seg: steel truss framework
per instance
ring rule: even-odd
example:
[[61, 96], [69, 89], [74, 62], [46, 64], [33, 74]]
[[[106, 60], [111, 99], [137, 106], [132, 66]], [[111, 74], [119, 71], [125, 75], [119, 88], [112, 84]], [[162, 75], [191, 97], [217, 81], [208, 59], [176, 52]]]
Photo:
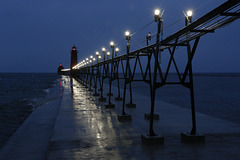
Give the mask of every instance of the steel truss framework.
[[[187, 87], [190, 91], [191, 102], [192, 124], [191, 134], [196, 134], [196, 122], [195, 113], [194, 92], [193, 85], [192, 62], [195, 53], [201, 36], [202, 36], [208, 33], [212, 33], [217, 29], [225, 26], [240, 18], [240, 0], [229, 0], [197, 20], [188, 24], [186, 19], [186, 26], [182, 29], [168, 37], [160, 41], [161, 23], [162, 23], [161, 19], [157, 22], [158, 28], [156, 43], [152, 45], [130, 52], [130, 38], [127, 45], [127, 53], [123, 55], [114, 57], [114, 45], [112, 48], [112, 58], [106, 60], [104, 52], [104, 60], [100, 62], [74, 70], [73, 74], [80, 82], [91, 90], [94, 86], [94, 95], [98, 97], [97, 91], [97, 87], [100, 92], [100, 96], [99, 100], [105, 101], [107, 99], [103, 95], [103, 83], [105, 79], [109, 79], [109, 85], [108, 104], [112, 104], [111, 99], [111, 86], [113, 81], [117, 79], [118, 89], [118, 94], [115, 100], [121, 100], [121, 97], [119, 84], [119, 80], [124, 80], [123, 104], [122, 107], [122, 115], [126, 115], [125, 111], [126, 91], [127, 84], [129, 88], [130, 105], [134, 105], [132, 101], [132, 90], [131, 83], [138, 81], [142, 81], [149, 84], [151, 98], [150, 117], [148, 136], [156, 136], [153, 126], [156, 90], [164, 85], [179, 84]], [[186, 48], [187, 60], [184, 71], [180, 72], [174, 56], [176, 52], [177, 48], [182, 48]], [[169, 52], [169, 58], [166, 69], [164, 69], [159, 61], [159, 57], [163, 51]], [[174, 67], [178, 78], [176, 81], [168, 81], [169, 73], [171, 65]], [[135, 74], [138, 67], [141, 73], [141, 79], [135, 79]], [[143, 59], [147, 62], [145, 66], [142, 63]], [[120, 69], [124, 74], [119, 74]], [[133, 62], [131, 67], [130, 61]]]

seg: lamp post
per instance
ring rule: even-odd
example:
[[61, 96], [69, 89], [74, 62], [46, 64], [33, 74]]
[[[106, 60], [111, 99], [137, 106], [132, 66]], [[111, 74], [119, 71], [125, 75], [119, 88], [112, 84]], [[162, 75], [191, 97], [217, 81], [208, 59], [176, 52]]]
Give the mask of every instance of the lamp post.
[[149, 31], [147, 37], [146, 35], [146, 39], [147, 47], [149, 44], [150, 39], [151, 41], [151, 33]]
[[124, 75], [125, 79], [124, 88], [123, 103], [122, 110], [122, 115], [126, 115], [125, 111], [125, 107], [126, 93], [126, 86], [128, 77], [127, 76], [129, 69], [129, 56], [130, 42], [130, 33], [131, 32], [127, 31], [126, 30], [125, 35], [127, 42], [127, 46], [126, 44], [127, 50], [127, 59], [125, 73], [125, 77]]
[[130, 99], [130, 101], [127, 105], [126, 103], [126, 107], [131, 108], [135, 108], [136, 106], [136, 104], [133, 104], [132, 101], [132, 88], [131, 86], [132, 76], [130, 72], [130, 65], [129, 61], [130, 47], [130, 37], [131, 39], [130, 34], [130, 33], [131, 32], [127, 31], [126, 30], [125, 35], [127, 42], [127, 56], [126, 71], [126, 76], [125, 76], [129, 82]]
[[[109, 94], [108, 92], [109, 99], [108, 104], [105, 105], [106, 108], [114, 108], [115, 106], [115, 105], [111, 103], [111, 95], [112, 97], [111, 88], [112, 77], [113, 71], [113, 66], [114, 58], [113, 60], [114, 56], [114, 42], [112, 41], [110, 42], [110, 46], [112, 49], [112, 55], [111, 64], [111, 68], [109, 78]], [[110, 56], [110, 52], [107, 52], [108, 58]]]
[[107, 60], [109, 58], [110, 54], [110, 52], [107, 52]]
[[161, 50], [159, 49], [161, 44], [160, 39], [160, 35], [162, 23], [162, 15], [160, 10], [158, 9], [157, 8], [154, 12], [155, 23], [156, 21], [157, 23], [157, 32], [156, 45], [156, 49], [154, 55], [154, 60], [155, 58], [154, 65], [153, 80], [150, 80], [151, 82], [150, 81], [151, 103], [150, 118], [149, 133], [148, 135], [151, 137], [156, 136], [156, 135], [153, 130], [153, 122], [154, 116], [155, 98], [156, 90], [157, 72], [157, 68], [159, 65], [158, 57], [160, 53], [161, 55]]
[[[118, 91], [118, 96], [114, 98], [116, 99], [114, 100], [121, 101], [122, 99], [122, 97], [120, 97], [120, 90], [119, 77], [118, 66], [119, 68], [119, 60], [115, 60], [117, 61], [116, 68], [117, 66], [117, 74], [116, 72], [117, 77]], [[115, 51], [115, 56], [116, 58], [119, 51], [119, 48], [116, 48]]]
[[88, 77], [89, 73], [89, 69], [88, 64], [89, 64], [88, 60], [90, 59], [87, 58], [85, 59], [86, 63], [86, 78], [85, 85], [86, 83], [85, 88], [88, 88], [88, 79], [89, 75]]
[[119, 48], [116, 48], [115, 51], [115, 57], [117, 57], [117, 53], [119, 52]]
[[127, 31], [126, 30], [125, 35], [127, 42], [127, 46], [126, 44], [127, 50], [126, 62], [125, 75], [124, 89], [123, 98], [122, 113], [121, 115], [118, 115], [118, 120], [131, 120], [131, 115], [127, 115], [125, 111], [125, 107], [126, 95], [126, 87], [127, 83], [129, 83], [130, 89], [130, 105], [132, 101], [131, 88], [131, 78], [129, 73], [129, 77], [128, 74], [129, 71], [130, 73], [129, 62], [129, 58], [130, 42], [130, 33], [131, 32]]
[[[106, 101], [106, 99], [107, 98], [103, 97], [103, 85], [104, 83], [103, 82], [105, 78], [105, 71], [106, 73], [105, 64], [106, 54], [105, 56], [106, 52], [106, 50], [103, 46], [102, 50], [103, 54], [103, 64], [102, 77], [101, 75], [99, 79], [100, 83], [100, 87], [99, 91], [101, 92], [100, 95], [101, 95], [99, 99], [99, 101]], [[102, 78], [100, 81], [101, 76]]]
[[[188, 10], [185, 16], [185, 26], [186, 26], [192, 23], [192, 17], [193, 13], [192, 10]], [[186, 39], [188, 39], [190, 35], [190, 32], [187, 32], [186, 35]]]
[[129, 53], [130, 45], [130, 32], [128, 31], [126, 31], [125, 34], [126, 39], [128, 43], [127, 44], [127, 53]]
[[[94, 83], [93, 89], [94, 87], [94, 92], [93, 96], [99, 96], [99, 94], [97, 92], [97, 87], [98, 73], [98, 64], [96, 65], [94, 65], [94, 61], [96, 61], [96, 58], [94, 57], [92, 57], [92, 72], [93, 76], [92, 74]], [[96, 75], [95, 72], [95, 68], [94, 70], [95, 66], [97, 68], [96, 71]]]
[[90, 78], [89, 83], [89, 90], [87, 91], [92, 91], [92, 87], [91, 89], [92, 86], [92, 82], [93, 72], [93, 56], [91, 55], [90, 54], [89, 65]]
[[[97, 58], [97, 65], [96, 64], [97, 70], [95, 82], [94, 88], [95, 92], [93, 95], [94, 96], [99, 96], [99, 94], [97, 92], [97, 83], [99, 76], [99, 63], [98, 65], [99, 61], [99, 53], [97, 50], [96, 54]], [[96, 59], [94, 58], [93, 58], [94, 62]]]
[[[114, 51], [115, 45], [113, 41], [111, 41], [110, 44], [111, 50], [112, 48], [112, 52], [111, 67], [109, 79], [109, 87], [110, 85], [109, 89], [110, 90], [111, 90], [111, 85], [110, 81], [112, 81], [113, 68], [114, 62], [114, 58], [113, 60], [114, 56]], [[107, 94], [109, 97], [110, 98], [110, 96], [112, 96], [113, 96], [113, 93], [110, 93], [110, 91], [109, 92], [108, 94], [107, 92]], [[108, 57], [109, 57], [111, 53], [109, 52], [107, 53]], [[109, 96], [109, 94], [111, 95]]]
[[83, 77], [82, 81], [83, 85], [85, 85], [84, 82], [85, 77], [86, 77], [85, 71], [85, 67], [86, 63], [84, 59], [82, 62], [83, 62], [83, 67], [84, 67], [82, 72], [83, 72], [82, 78]]
[[[189, 81], [190, 85], [189, 86], [190, 90], [191, 102], [192, 121], [192, 129], [190, 133], [191, 135], [195, 135], [196, 137], [196, 123], [195, 108], [194, 91], [193, 85], [193, 81], [192, 66], [192, 61], [190, 61], [189, 64]], [[185, 26], [186, 26], [192, 23], [192, 19], [193, 13], [191, 10], [188, 10], [187, 13], [187, 15], [185, 15]], [[190, 43], [191, 42], [187, 41], [187, 46], [188, 55], [188, 59], [190, 59], [191, 55], [191, 48]], [[190, 33], [189, 31], [186, 35], [186, 39], [188, 40], [189, 36], [190, 38]], [[185, 134], [181, 134], [182, 136]]]
[[185, 24], [187, 27], [188, 23], [190, 23], [188, 24], [192, 23], [192, 17], [193, 13], [192, 10], [188, 10], [187, 13], [187, 15], [185, 17]]
[[97, 58], [97, 65], [99, 62], [99, 52], [97, 50], [96, 54]]

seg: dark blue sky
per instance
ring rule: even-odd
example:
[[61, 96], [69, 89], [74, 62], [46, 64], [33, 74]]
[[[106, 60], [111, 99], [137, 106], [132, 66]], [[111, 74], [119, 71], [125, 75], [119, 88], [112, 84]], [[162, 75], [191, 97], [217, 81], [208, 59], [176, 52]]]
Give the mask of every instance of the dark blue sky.
[[[180, 21], [175, 25], [168, 28], [166, 27], [183, 17], [183, 12], [191, 8], [194, 12], [193, 19], [197, 19], [227, 0], [208, 0], [204, 1], [200, 0], [183, 0], [179, 1], [173, 0], [97, 0], [43, 0], [39, 1], [27, 0], [1, 0], [0, 5], [1, 24], [0, 28], [0, 72], [55, 72], [60, 62], [61, 62], [66, 69], [70, 64], [70, 49], [75, 43], [79, 52], [79, 61], [84, 58], [88, 57], [96, 51], [100, 51], [102, 46], [109, 47], [109, 43], [112, 39], [116, 42], [123, 42], [125, 29], [133, 32], [137, 30], [153, 20], [153, 10], [157, 8], [164, 9], [164, 37], [165, 37], [183, 27], [184, 20]], [[239, 33], [240, 21], [236, 21], [227, 27], [217, 30], [216, 33], [207, 35], [202, 37], [193, 62], [194, 72], [240, 72], [240, 49], [239, 45], [240, 39]], [[154, 22], [148, 29], [141, 32], [132, 37], [131, 43], [135, 44], [144, 39], [148, 31], [156, 32], [156, 25]], [[125, 40], [119, 47], [122, 51], [125, 44]]]

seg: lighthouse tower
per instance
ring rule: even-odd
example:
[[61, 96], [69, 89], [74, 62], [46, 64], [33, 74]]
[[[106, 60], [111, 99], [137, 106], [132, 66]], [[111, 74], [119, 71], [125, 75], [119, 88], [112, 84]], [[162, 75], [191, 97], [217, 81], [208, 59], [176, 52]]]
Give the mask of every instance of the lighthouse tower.
[[76, 49], [75, 44], [72, 48], [71, 53], [71, 72], [73, 68], [73, 67], [77, 65], [77, 60], [78, 62], [77, 57], [77, 47]]

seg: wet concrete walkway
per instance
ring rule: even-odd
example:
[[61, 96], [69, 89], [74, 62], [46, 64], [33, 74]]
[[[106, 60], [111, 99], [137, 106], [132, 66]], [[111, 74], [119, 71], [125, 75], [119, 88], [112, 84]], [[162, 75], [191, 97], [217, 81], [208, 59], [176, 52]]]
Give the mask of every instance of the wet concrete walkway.
[[117, 120], [117, 114], [121, 113], [122, 102], [112, 101], [116, 104], [115, 109], [105, 109], [105, 103], [101, 103], [95, 98], [91, 94], [87, 89], [82, 86], [75, 80], [68, 77], [64, 77], [64, 91], [60, 108], [56, 121], [47, 156], [48, 160], [63, 159], [151, 159], [240, 159], [239, 148], [240, 150], [240, 126], [227, 121], [211, 117], [201, 114], [197, 114], [197, 130], [207, 136], [205, 144], [189, 144], [181, 143], [179, 134], [183, 131], [190, 131], [191, 127], [191, 114], [190, 110], [177, 106], [159, 101], [156, 101], [156, 113], [160, 113], [160, 120], [154, 120], [154, 126], [155, 132], [164, 136], [165, 140], [165, 145], [145, 145], [141, 143], [141, 134], [147, 134], [148, 131], [149, 121], [144, 119], [144, 113], [148, 113], [150, 104], [149, 97], [134, 93], [134, 102], [137, 102], [137, 108], [133, 109], [126, 109], [127, 113], [132, 115], [132, 121], [122, 123]]
[[[133, 102], [136, 102], [137, 108], [126, 108], [126, 112], [132, 115], [132, 121], [123, 123], [117, 120], [117, 115], [121, 113], [122, 102], [112, 101], [116, 105], [114, 109], [105, 109], [105, 103], [98, 102], [98, 99], [93, 97], [90, 92], [75, 80], [63, 75], [63, 83], [64, 90], [61, 99], [59, 98], [36, 109], [10, 139], [0, 151], [0, 160], [49, 160], [64, 159], [68, 160], [85, 159], [145, 159], [210, 159], [240, 159], [240, 126], [227, 121], [197, 113], [197, 131], [206, 135], [206, 142], [201, 144], [191, 144], [181, 143], [180, 134], [182, 132], [190, 131], [191, 127], [191, 111], [181, 107], [156, 100], [156, 107], [155, 111], [159, 114], [161, 120], [154, 120], [154, 126], [155, 132], [164, 136], [165, 141], [163, 145], [145, 145], [141, 143], [141, 134], [148, 134], [149, 120], [144, 120], [144, 114], [150, 111], [150, 103], [149, 96], [144, 96], [134, 92]], [[115, 87], [112, 94], [117, 95]], [[63, 90], [57, 89], [56, 92], [60, 92]]]

